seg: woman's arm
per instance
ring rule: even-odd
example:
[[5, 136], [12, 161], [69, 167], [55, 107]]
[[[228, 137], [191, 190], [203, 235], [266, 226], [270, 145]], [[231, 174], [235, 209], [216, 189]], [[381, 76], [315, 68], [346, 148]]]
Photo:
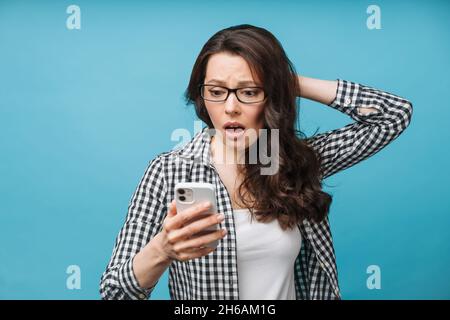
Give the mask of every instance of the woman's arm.
[[332, 81], [314, 79], [299, 76], [300, 90], [300, 96], [323, 103], [349, 116], [355, 121], [343, 127], [318, 134], [306, 139], [307, 143], [315, 150], [321, 161], [321, 177], [324, 179], [338, 172], [350, 167], [375, 154], [399, 136], [410, 123], [412, 115], [412, 103], [405, 99], [394, 94], [361, 84], [340, 79]]
[[[329, 105], [335, 100], [338, 83], [338, 80], [329, 81], [331, 80], [324, 80], [306, 77], [298, 75], [298, 79], [300, 87], [300, 92], [299, 96], [308, 99], [319, 102], [323, 104]], [[361, 114], [368, 114], [377, 110], [373, 108], [367, 108], [361, 107], [359, 109]]]
[[169, 264], [159, 249], [157, 235], [160, 231], [167, 211], [167, 190], [161, 156], [157, 156], [149, 164], [129, 204], [126, 220], [117, 238], [111, 258], [105, 271], [102, 276], [100, 284], [100, 293], [103, 300], [137, 300], [146, 299], [150, 296], [160, 277]]
[[140, 287], [148, 289], [150, 288], [154, 288], [162, 275], [171, 264], [171, 260], [164, 253], [158, 240], [160, 234], [157, 234], [140, 252], [136, 254], [133, 260], [133, 272]]

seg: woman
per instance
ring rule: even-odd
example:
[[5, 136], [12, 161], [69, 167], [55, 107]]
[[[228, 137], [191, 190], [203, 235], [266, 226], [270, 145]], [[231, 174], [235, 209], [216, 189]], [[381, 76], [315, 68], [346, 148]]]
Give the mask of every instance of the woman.
[[[331, 196], [321, 190], [322, 180], [373, 155], [399, 136], [409, 124], [412, 116], [412, 104], [403, 98], [363, 85], [344, 80], [330, 81], [298, 76], [278, 40], [268, 30], [248, 25], [239, 25], [219, 31], [208, 40], [196, 60], [186, 92], [187, 103], [194, 103], [197, 115], [207, 126], [182, 148], [162, 153], [152, 160], [131, 200], [126, 221], [118, 236], [111, 259], [101, 279], [100, 290], [103, 299], [147, 299], [161, 276], [168, 267], [171, 299], [341, 299], [333, 244], [328, 218]], [[298, 96], [325, 104], [350, 116], [355, 122], [344, 127], [307, 138], [295, 128]], [[182, 181], [213, 183], [216, 189], [219, 214], [196, 219], [206, 208], [200, 206], [181, 212], [176, 211], [174, 185]], [[259, 138], [242, 140], [242, 132], [266, 130], [271, 137], [277, 128], [278, 168], [273, 174], [261, 174], [262, 162], [245, 163], [223, 160], [223, 151], [240, 158], [247, 155]], [[204, 228], [219, 224], [219, 231], [199, 234]], [[218, 239], [220, 244], [214, 250], [205, 246]], [[219, 135], [211, 135], [209, 130], [214, 128]], [[269, 151], [275, 147], [270, 141], [267, 145]]]

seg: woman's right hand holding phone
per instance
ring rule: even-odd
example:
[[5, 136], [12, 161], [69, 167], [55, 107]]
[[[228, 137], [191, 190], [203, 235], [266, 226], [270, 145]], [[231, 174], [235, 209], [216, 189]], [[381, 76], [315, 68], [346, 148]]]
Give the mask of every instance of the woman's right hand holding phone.
[[215, 247], [211, 248], [206, 245], [221, 239], [228, 233], [225, 228], [212, 231], [205, 231], [205, 229], [220, 223], [224, 220], [224, 214], [208, 214], [208, 210], [211, 208], [211, 204], [206, 202], [195, 205], [181, 212], [177, 212], [175, 199], [170, 204], [168, 213], [164, 221], [162, 230], [157, 236], [159, 239], [160, 248], [169, 261], [177, 260], [180, 261], [185, 261], [197, 258], [208, 254], [215, 250]]
[[226, 229], [219, 229], [216, 231], [209, 231], [204, 229], [220, 223], [223, 219], [223, 215], [215, 214], [209, 214], [210, 207], [205, 207], [203, 203], [189, 208], [181, 212], [177, 212], [175, 200], [173, 200], [169, 207], [169, 211], [163, 223], [162, 231], [157, 234], [148, 244], [137, 253], [133, 259], [133, 271], [140, 286], [144, 288], [149, 288], [154, 287], [161, 276], [174, 260], [185, 261], [207, 255], [216, 249], [205, 246], [224, 237], [227, 233]]

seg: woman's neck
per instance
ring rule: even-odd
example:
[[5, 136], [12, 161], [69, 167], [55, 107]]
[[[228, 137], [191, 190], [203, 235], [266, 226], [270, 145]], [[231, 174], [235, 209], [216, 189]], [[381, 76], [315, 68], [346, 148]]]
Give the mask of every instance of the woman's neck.
[[215, 136], [212, 136], [210, 144], [211, 148], [211, 155], [212, 159], [215, 164], [228, 165], [235, 165], [242, 162], [242, 165], [245, 158], [245, 154], [244, 150], [239, 150], [241, 149], [236, 148], [236, 145], [224, 143], [222, 139], [215, 139]]

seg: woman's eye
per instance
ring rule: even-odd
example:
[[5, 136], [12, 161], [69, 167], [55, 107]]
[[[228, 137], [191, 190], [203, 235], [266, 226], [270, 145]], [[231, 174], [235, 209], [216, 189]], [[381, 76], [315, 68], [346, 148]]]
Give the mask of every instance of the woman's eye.
[[209, 90], [210, 93], [215, 96], [219, 96], [225, 93], [224, 91], [218, 90]]
[[248, 96], [252, 96], [257, 95], [258, 91], [257, 93], [257, 90], [246, 90], [245, 89], [244, 94]]

